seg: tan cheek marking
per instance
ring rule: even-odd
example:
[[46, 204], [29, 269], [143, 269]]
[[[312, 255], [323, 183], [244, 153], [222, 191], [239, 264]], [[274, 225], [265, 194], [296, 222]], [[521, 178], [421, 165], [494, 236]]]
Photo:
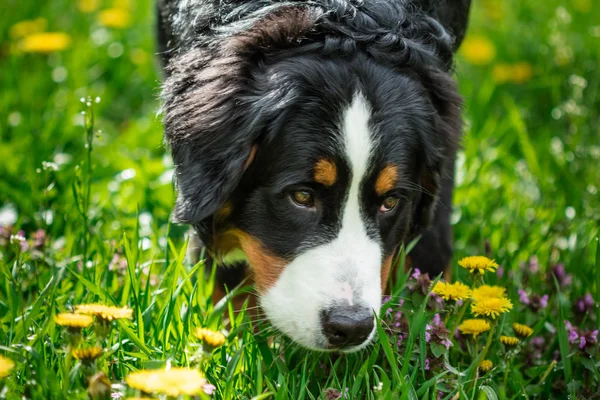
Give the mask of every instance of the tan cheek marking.
[[332, 161], [325, 159], [320, 159], [316, 164], [314, 168], [314, 179], [315, 181], [324, 185], [327, 187], [331, 186], [336, 183], [337, 177], [337, 169], [336, 165]]
[[398, 181], [399, 175], [398, 167], [394, 165], [389, 164], [382, 169], [377, 178], [375, 186], [376, 193], [380, 196], [384, 195], [395, 187]]
[[388, 285], [388, 281], [390, 277], [391, 267], [392, 267], [393, 257], [394, 253], [393, 253], [385, 259], [382, 265], [381, 274], [381, 288], [383, 293], [387, 293]]
[[249, 235], [244, 232], [238, 231], [237, 235], [242, 249], [248, 258], [251, 267], [253, 271], [257, 289], [262, 294], [276, 283], [284, 269], [287, 262], [283, 259], [271, 254], [265, 249], [263, 244], [257, 239]]
[[230, 202], [226, 202], [215, 214], [215, 219], [219, 220], [220, 221], [227, 219], [231, 214], [233, 210], [233, 206]]
[[250, 154], [244, 165], [244, 170], [247, 170], [249, 166], [250, 166], [254, 159], [255, 158], [258, 147], [257, 145], [254, 145], [251, 150]]

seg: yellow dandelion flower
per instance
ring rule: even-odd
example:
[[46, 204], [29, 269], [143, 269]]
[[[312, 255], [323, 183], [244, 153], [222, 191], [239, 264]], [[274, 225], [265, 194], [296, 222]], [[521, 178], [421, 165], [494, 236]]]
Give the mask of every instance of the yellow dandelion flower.
[[61, 32], [44, 32], [42, 33], [35, 33], [24, 37], [20, 43], [20, 50], [26, 53], [51, 53], [61, 51], [67, 49], [71, 43], [71, 38], [67, 33]]
[[493, 260], [483, 256], [470, 256], [462, 259], [457, 263], [462, 267], [468, 269], [472, 273], [478, 272], [483, 275], [487, 271], [494, 272], [497, 267], [498, 269], [498, 264]]
[[55, 316], [54, 320], [57, 325], [63, 326], [71, 328], [80, 329], [91, 326], [94, 321], [92, 317], [87, 315], [74, 314], [68, 313], [62, 313]]
[[9, 34], [12, 39], [17, 39], [22, 38], [35, 33], [43, 32], [46, 28], [47, 24], [47, 20], [44, 18], [38, 18], [34, 20], [27, 20], [21, 21], [13, 25], [10, 29]]
[[500, 342], [509, 347], [513, 347], [515, 346], [519, 343], [519, 339], [515, 337], [507, 336], [500, 336]]
[[471, 297], [476, 301], [483, 299], [490, 298], [503, 298], [505, 295], [506, 289], [500, 286], [486, 285], [481, 285], [472, 291]]
[[533, 329], [525, 325], [517, 323], [512, 324], [513, 328], [513, 329], [517, 335], [523, 338], [530, 337], [533, 333]]
[[222, 345], [225, 341], [225, 336], [220, 332], [204, 328], [196, 328], [193, 333], [198, 339], [203, 341], [204, 345], [205, 343], [209, 349], [213, 349]]
[[471, 293], [471, 289], [466, 285], [458, 281], [451, 284], [438, 281], [432, 291], [434, 293], [448, 301], [451, 300], [464, 300], [470, 297]]
[[486, 373], [490, 371], [493, 367], [493, 364], [491, 360], [489, 360], [485, 359], [487, 360], [482, 360], [479, 365], [479, 369], [483, 372]]
[[131, 21], [130, 14], [125, 10], [121, 8], [112, 8], [103, 10], [99, 13], [98, 18], [99, 23], [107, 27], [121, 29], [125, 28], [129, 26]]
[[90, 363], [98, 358], [103, 352], [102, 348], [96, 346], [92, 346], [94, 347], [89, 347], [85, 348], [75, 349], [71, 352], [74, 358], [80, 360], [85, 363]]
[[481, 316], [483, 315], [495, 319], [501, 314], [506, 312], [510, 310], [513, 306], [510, 300], [506, 298], [487, 298], [477, 301], [471, 305], [471, 312], [476, 316]]
[[77, 8], [83, 13], [88, 13], [88, 14], [97, 10], [100, 5], [100, 0], [80, 0], [77, 4]]
[[512, 67], [512, 73], [511, 82], [518, 84], [522, 84], [528, 82], [531, 78], [533, 74], [533, 69], [532, 65], [526, 62], [517, 62]]
[[471, 334], [475, 338], [480, 334], [488, 331], [492, 328], [489, 322], [483, 319], [467, 319], [460, 324], [458, 328], [460, 332], [467, 335]]
[[10, 372], [14, 367], [14, 363], [11, 359], [4, 357], [0, 355], [0, 379], [6, 377], [10, 374]]
[[582, 13], [586, 13], [590, 11], [592, 7], [592, 0], [575, 0], [573, 3], [574, 9]]
[[502, 84], [511, 81], [513, 73], [513, 69], [512, 65], [503, 63], [498, 63], [500, 64], [496, 64], [492, 70], [492, 78], [494, 82], [498, 84]]
[[92, 315], [106, 322], [119, 319], [132, 319], [133, 310], [128, 307], [120, 307], [108, 306], [100, 304], [85, 304], [81, 305], [77, 305], [75, 308], [75, 312], [79, 314]]
[[182, 395], [196, 395], [201, 393], [206, 380], [199, 371], [185, 368], [172, 368], [168, 370], [142, 370], [128, 375], [125, 380], [131, 388], [140, 390], [145, 393], [159, 394], [163, 394], [174, 397]]
[[495, 58], [496, 50], [494, 43], [487, 38], [483, 36], [472, 35], [465, 38], [461, 47], [460, 52], [468, 63], [475, 65], [485, 65], [490, 63]]

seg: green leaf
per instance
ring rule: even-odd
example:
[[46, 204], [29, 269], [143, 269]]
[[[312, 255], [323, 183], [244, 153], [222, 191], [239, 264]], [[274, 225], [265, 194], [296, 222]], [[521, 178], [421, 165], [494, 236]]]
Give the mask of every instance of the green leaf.
[[[485, 385], [481, 385], [483, 386], [480, 386], [480, 394], [482, 393], [486, 395], [487, 400], [498, 400], [498, 397], [494, 389], [489, 386]], [[481, 400], [486, 400], [480, 397]]]

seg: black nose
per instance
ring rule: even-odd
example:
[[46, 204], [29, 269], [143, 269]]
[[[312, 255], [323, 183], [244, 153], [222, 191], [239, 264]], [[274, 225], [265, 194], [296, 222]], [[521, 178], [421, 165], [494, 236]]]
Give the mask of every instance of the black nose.
[[357, 312], [357, 310], [349, 307], [335, 307], [322, 313], [321, 317], [324, 334], [332, 347], [341, 348], [359, 345], [365, 342], [373, 330], [374, 324], [374, 318], [372, 312], [366, 310]]

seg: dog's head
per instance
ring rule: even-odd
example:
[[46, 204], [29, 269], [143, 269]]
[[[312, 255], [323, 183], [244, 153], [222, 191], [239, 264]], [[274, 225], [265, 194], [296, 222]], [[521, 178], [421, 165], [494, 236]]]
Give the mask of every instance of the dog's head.
[[[175, 160], [178, 197], [174, 214], [177, 221], [193, 224], [210, 251], [220, 260], [242, 253], [251, 266], [262, 306], [271, 323], [298, 343], [310, 348], [352, 351], [364, 347], [374, 335], [374, 313], [378, 313], [395, 251], [416, 227], [427, 225], [432, 216], [440, 181], [449, 158], [455, 152], [460, 132], [460, 101], [447, 70], [451, 62], [450, 38], [439, 24], [427, 17], [412, 22], [405, 18], [399, 32], [381, 31], [369, 38], [366, 33], [376, 22], [359, 14], [349, 16], [328, 14], [306, 8], [290, 8], [259, 19], [244, 33], [222, 37], [221, 48], [193, 48], [172, 61], [164, 91], [166, 136]], [[389, 23], [396, 27], [398, 20], [391, 16]]]

